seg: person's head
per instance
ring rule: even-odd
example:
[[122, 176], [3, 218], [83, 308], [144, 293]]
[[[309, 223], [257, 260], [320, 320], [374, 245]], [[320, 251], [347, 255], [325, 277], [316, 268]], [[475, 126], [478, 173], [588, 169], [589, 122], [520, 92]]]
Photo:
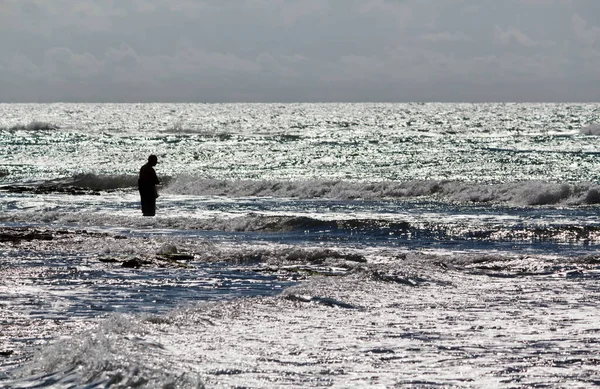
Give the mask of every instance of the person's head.
[[156, 155], [151, 155], [148, 157], [148, 161], [149, 165], [154, 166], [156, 165], [158, 160]]

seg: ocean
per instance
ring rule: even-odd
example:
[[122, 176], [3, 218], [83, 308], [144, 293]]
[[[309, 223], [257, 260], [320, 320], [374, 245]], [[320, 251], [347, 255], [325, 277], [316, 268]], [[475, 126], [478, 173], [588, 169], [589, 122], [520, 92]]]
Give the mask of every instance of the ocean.
[[[600, 385], [600, 256], [597, 249], [600, 242], [600, 104], [567, 103], [253, 104], [56, 104], [0, 104], [0, 387], [7, 388], [367, 388], [544, 388], [591, 387]], [[137, 186], [138, 171], [151, 153], [158, 156], [157, 175], [161, 179], [156, 217], [142, 217]]]

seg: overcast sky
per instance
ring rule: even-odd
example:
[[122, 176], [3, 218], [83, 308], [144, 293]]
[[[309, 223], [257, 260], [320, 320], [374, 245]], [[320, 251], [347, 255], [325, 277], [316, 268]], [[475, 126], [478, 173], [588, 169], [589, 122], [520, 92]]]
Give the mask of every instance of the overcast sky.
[[0, 0], [0, 102], [42, 102], [63, 101], [86, 102], [239, 102], [355, 101], [600, 101], [600, 1], [596, 0]]

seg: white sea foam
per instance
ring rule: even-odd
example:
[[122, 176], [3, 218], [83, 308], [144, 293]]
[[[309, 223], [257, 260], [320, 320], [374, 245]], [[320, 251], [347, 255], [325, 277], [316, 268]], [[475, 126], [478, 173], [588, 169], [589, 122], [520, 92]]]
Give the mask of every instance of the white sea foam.
[[[595, 129], [579, 131], [583, 123], [597, 122], [598, 104], [0, 104], [1, 189], [0, 194], [0, 272], [9, 282], [0, 293], [6, 308], [0, 338], [0, 381], [12, 379], [12, 366], [25, 371], [20, 382], [0, 383], [6, 387], [61, 386], [151, 386], [148, 382], [186, 386], [199, 385], [198, 374], [212, 387], [516, 387], [588, 387], [597, 382], [597, 317], [593, 314], [599, 295], [597, 245], [600, 241], [599, 204], [597, 138]], [[136, 186], [137, 173], [149, 154], [159, 155], [158, 175], [167, 184], [159, 193], [157, 218], [142, 218]], [[103, 318], [109, 312], [129, 312], [129, 308], [157, 314]], [[189, 254], [182, 264], [158, 259], [175, 253]], [[197, 297], [228, 301], [196, 305], [189, 302]], [[121, 266], [129, 259], [144, 266], [137, 269]], [[267, 294], [254, 293], [253, 285], [266, 285]]]
[[165, 190], [169, 193], [185, 195], [241, 197], [252, 196], [265, 197], [310, 199], [315, 198], [351, 200], [356, 199], [372, 200], [432, 196], [451, 201], [472, 202], [494, 202], [527, 205], [576, 204], [593, 204], [600, 203], [600, 186], [590, 183], [573, 184], [538, 181], [513, 182], [498, 184], [483, 184], [455, 181], [419, 180], [404, 182], [389, 181], [375, 182], [362, 182], [335, 180], [275, 181], [263, 180], [229, 180], [205, 179], [192, 176], [179, 176], [172, 180]]
[[[78, 243], [90, 247], [90, 240], [103, 240], [132, 248], [136, 256], [151, 245], [151, 252], [197, 251], [199, 262], [217, 261], [252, 265], [252, 271], [303, 280], [274, 297], [237, 298], [232, 301], [191, 304], [185, 301], [169, 313], [116, 315], [95, 319], [78, 319], [81, 328], [75, 331], [72, 324], [55, 325], [55, 338], [27, 359], [4, 385], [8, 387], [57, 386], [166, 387], [247, 386], [275, 388], [287, 385], [296, 387], [405, 386], [452, 386], [459, 383], [501, 387], [551, 381], [555, 387], [592, 382], [598, 343], [593, 341], [598, 320], [590, 312], [590, 302], [598, 298], [595, 257], [538, 256], [525, 253], [430, 251], [414, 251], [382, 247], [343, 249], [338, 247], [249, 244], [245, 242], [227, 245], [201, 244], [193, 239], [169, 240], [166, 248], [164, 238], [115, 240], [110, 237], [76, 233], [68, 240], [44, 244], [23, 242], [22, 250], [73, 250], [86, 257], [85, 250], [75, 248]], [[119, 277], [119, 284], [126, 289], [163, 286], [151, 270], [132, 271]], [[537, 369], [540, 363], [561, 363], [560, 377]], [[103, 293], [113, 292], [115, 287], [97, 278]], [[68, 277], [89, 277], [88, 272], [73, 272]], [[564, 353], [576, 349], [577, 360]], [[87, 304], [85, 292], [77, 302]], [[469, 369], [461, 370], [467, 360]]]
[[[580, 282], [572, 283], [569, 288], [556, 290], [555, 284], [567, 276], [556, 269], [549, 275], [559, 258], [538, 258], [527, 256], [462, 256], [458, 254], [434, 255], [411, 253], [377, 266], [364, 265], [339, 276], [314, 276], [274, 297], [250, 298], [182, 306], [163, 315], [112, 316], [88, 331], [77, 332], [42, 349], [25, 367], [23, 377], [28, 378], [37, 373], [68, 372], [58, 377], [71, 382], [108, 383], [146, 387], [152, 382], [192, 387], [200, 384], [199, 375], [208, 386], [298, 387], [405, 386], [453, 386], [458, 384], [506, 387], [525, 382], [530, 386], [551, 380], [553, 386], [593, 380], [594, 373], [581, 373], [581, 364], [593, 366], [597, 345], [593, 340], [596, 319], [588, 313], [590, 293], [597, 298], [598, 290]], [[561, 364], [561, 375], [557, 376], [537, 369], [540, 362]], [[566, 343], [578, 353], [577, 362], [572, 362], [562, 346]], [[555, 313], [550, 319], [540, 313], [551, 309]], [[522, 292], [532, 288], [540, 291], [531, 296]]]
[[55, 380], [54, 384], [61, 386], [71, 386], [74, 382], [84, 382], [88, 385], [95, 386], [154, 388], [159, 387], [173, 387], [200, 388], [204, 387], [200, 377], [188, 371], [180, 362], [166, 357], [164, 347], [159, 343], [143, 341], [144, 329], [139, 321], [120, 315], [115, 315], [102, 321], [91, 329], [66, 339], [62, 339], [36, 353], [31, 361], [19, 372], [21, 377], [31, 383], [49, 382]]
[[[181, 175], [174, 178], [163, 177], [164, 188], [160, 191], [169, 194], [191, 196], [217, 196], [231, 198], [255, 197], [266, 198], [327, 199], [344, 200], [377, 200], [428, 197], [447, 201], [473, 203], [503, 203], [521, 205], [547, 205], [558, 204], [575, 205], [600, 203], [600, 186], [592, 182], [569, 183], [560, 183], [536, 180], [501, 183], [483, 183], [443, 180], [379, 181], [313, 180], [231, 180], [206, 178], [190, 175]], [[137, 175], [103, 175], [86, 173], [76, 175], [72, 177], [15, 186], [5, 185], [4, 189], [10, 191], [25, 191], [28, 184], [31, 189], [50, 193], [54, 190], [62, 191], [70, 187], [101, 191], [133, 188], [137, 187]]]

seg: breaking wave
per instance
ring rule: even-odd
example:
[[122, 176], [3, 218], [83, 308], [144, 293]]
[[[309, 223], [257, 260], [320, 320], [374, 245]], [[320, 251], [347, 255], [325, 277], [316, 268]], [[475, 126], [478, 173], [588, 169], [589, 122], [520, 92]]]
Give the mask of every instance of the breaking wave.
[[121, 175], [105, 176], [88, 173], [89, 174], [83, 174], [75, 175], [67, 185], [70, 185], [95, 190], [102, 190], [121, 189], [135, 187], [137, 186], [137, 181], [138, 177], [133, 175]]
[[580, 134], [587, 135], [600, 135], [600, 124], [592, 124], [590, 125], [589, 125], [580, 129]]
[[87, 387], [134, 387], [138, 388], [175, 387], [204, 388], [204, 385], [199, 377], [158, 356], [165, 353], [165, 349], [160, 343], [143, 340], [144, 332], [139, 328], [144, 326], [144, 320], [136, 319], [119, 315], [115, 315], [102, 321], [97, 327], [69, 338], [61, 340], [39, 351], [20, 373], [21, 379], [11, 383], [18, 387], [40, 387], [44, 386], [73, 387], [75, 382], [85, 382]]
[[[200, 196], [284, 198], [307, 199], [352, 200], [374, 201], [426, 197], [441, 201], [464, 203], [491, 203], [508, 204], [524, 206], [600, 204], [600, 186], [592, 182], [569, 183], [559, 183], [544, 181], [522, 181], [503, 183], [478, 183], [454, 181], [416, 180], [403, 182], [395, 181], [366, 182], [335, 180], [302, 180], [294, 181], [272, 180], [232, 180], [205, 178], [190, 176], [179, 176], [174, 178], [161, 177], [164, 185], [160, 192], [173, 195]], [[11, 192], [18, 192], [83, 194], [87, 191], [107, 191], [137, 188], [137, 175], [102, 175], [91, 173], [85, 173], [66, 178], [41, 182], [3, 185], [0, 189]]]
[[191, 176], [181, 176], [173, 179], [165, 190], [169, 193], [187, 195], [241, 197], [253, 196], [260, 197], [291, 198], [311, 199], [316, 198], [344, 200], [360, 199], [365, 200], [394, 199], [429, 196], [433, 196], [442, 200], [476, 203], [507, 203], [520, 205], [585, 204], [600, 204], [600, 187], [591, 183], [578, 183], [572, 184], [541, 181], [530, 181], [490, 184], [471, 183], [454, 181], [418, 180], [403, 182], [392, 181], [374, 182], [361, 182], [334, 180], [281, 181], [259, 180], [224, 180], [199, 178]]
[[9, 131], [13, 132], [18, 131], [33, 131], [31, 132], [40, 131], [51, 131], [59, 129], [60, 127], [56, 125], [50, 123], [38, 121], [33, 121], [26, 125], [20, 124], [14, 125], [10, 127], [0, 127], [0, 131]]
[[11, 192], [55, 193], [84, 194], [89, 191], [108, 191], [122, 189], [127, 189], [137, 187], [137, 183], [138, 177], [134, 175], [99, 175], [91, 173], [77, 174], [69, 178], [65, 178], [40, 182], [28, 183], [9, 184], [1, 186], [0, 189]]

